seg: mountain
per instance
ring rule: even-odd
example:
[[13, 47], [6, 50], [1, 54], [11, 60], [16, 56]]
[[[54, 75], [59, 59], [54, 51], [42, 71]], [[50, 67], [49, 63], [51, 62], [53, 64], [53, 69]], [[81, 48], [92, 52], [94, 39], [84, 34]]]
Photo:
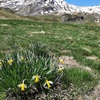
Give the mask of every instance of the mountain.
[[98, 6], [81, 7], [70, 4], [69, 4], [64, 0], [0, 0], [0, 7], [12, 9], [11, 10], [18, 14], [20, 14], [26, 16], [42, 15], [47, 14], [56, 14], [71, 13], [91, 13], [91, 14], [93, 13], [100, 14], [100, 5]]

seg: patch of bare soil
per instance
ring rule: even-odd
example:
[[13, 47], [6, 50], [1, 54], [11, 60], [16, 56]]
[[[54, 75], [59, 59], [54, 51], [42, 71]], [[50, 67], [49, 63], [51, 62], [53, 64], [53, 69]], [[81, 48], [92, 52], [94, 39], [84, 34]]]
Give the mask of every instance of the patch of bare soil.
[[62, 56], [58, 58], [60, 59], [58, 60], [63, 60], [64, 64], [59, 64], [59, 66], [63, 66], [70, 67], [75, 66], [79, 66], [79, 65], [76, 61], [76, 59], [75, 61], [73, 57], [66, 56]]
[[60, 63], [59, 62], [59, 67], [69, 68], [76, 67], [83, 68], [81, 69], [86, 70], [92, 73], [93, 71], [90, 67], [81, 65], [74, 59], [74, 57], [65, 56], [61, 56], [60, 58], [59, 56], [59, 60], [63, 60], [64, 64]]
[[81, 99], [78, 100], [100, 100], [100, 84], [98, 85], [97, 85], [91, 93], [90, 95], [83, 95], [85, 96]]
[[95, 96], [95, 100], [100, 100], [100, 85], [98, 85], [97, 87], [96, 85], [94, 92], [93, 93], [94, 98]]

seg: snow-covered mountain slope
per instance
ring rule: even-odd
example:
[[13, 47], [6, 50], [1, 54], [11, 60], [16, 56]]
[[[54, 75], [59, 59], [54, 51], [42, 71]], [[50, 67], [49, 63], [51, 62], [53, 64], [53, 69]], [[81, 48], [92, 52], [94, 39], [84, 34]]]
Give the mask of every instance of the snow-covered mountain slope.
[[89, 14], [95, 13], [100, 14], [100, 5], [96, 6], [88, 6], [84, 7], [86, 6], [82, 7], [69, 4], [69, 9], [70, 7], [71, 12], [78, 12], [91, 13]]
[[16, 12], [16, 13], [27, 16], [27, 15], [34, 16], [32, 15], [37, 15], [41, 14], [39, 15], [48, 14], [57, 14], [70, 13], [74, 13], [72, 12], [77, 13], [81, 12], [88, 13], [96, 13], [100, 14], [100, 6], [95, 6], [85, 7], [81, 7], [69, 4], [64, 0], [0, 0], [0, 7], [9, 8]]

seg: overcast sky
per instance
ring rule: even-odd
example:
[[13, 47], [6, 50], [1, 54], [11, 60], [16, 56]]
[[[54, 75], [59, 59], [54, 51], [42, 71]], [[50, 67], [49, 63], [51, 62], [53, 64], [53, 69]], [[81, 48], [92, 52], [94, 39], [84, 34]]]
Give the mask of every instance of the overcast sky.
[[100, 0], [65, 0], [67, 3], [72, 4], [79, 6], [94, 6], [97, 5], [95, 6], [100, 5]]

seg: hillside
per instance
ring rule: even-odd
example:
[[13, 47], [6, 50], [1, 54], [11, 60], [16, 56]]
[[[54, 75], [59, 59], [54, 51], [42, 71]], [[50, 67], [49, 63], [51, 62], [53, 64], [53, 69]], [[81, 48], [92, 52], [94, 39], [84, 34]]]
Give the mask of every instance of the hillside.
[[[5, 59], [5, 54], [7, 54], [11, 53], [15, 49], [14, 45], [16, 45], [18, 50], [20, 50], [24, 51], [27, 46], [28, 45], [32, 43], [39, 42], [43, 42], [41, 43], [46, 44], [51, 54], [55, 55], [56, 58], [63, 59], [64, 62], [65, 72], [66, 73], [62, 80], [63, 81], [65, 85], [61, 86], [63, 87], [58, 87], [57, 90], [50, 91], [50, 94], [47, 95], [50, 96], [51, 92], [55, 94], [51, 94], [54, 95], [51, 99], [55, 97], [55, 95], [59, 97], [68, 98], [68, 100], [73, 99], [80, 100], [79, 98], [83, 99], [84, 100], [90, 100], [95, 99], [99, 100], [99, 96], [100, 90], [99, 92], [100, 86], [100, 59], [100, 26], [99, 26], [94, 23], [67, 23], [53, 22], [47, 18], [46, 22], [41, 21], [37, 21], [34, 17], [35, 21], [29, 20], [24, 20], [12, 19], [14, 20], [8, 19], [4, 20], [0, 20], [0, 55], [1, 61], [4, 57]], [[4, 98], [5, 96], [5, 92], [0, 91], [0, 98]], [[10, 17], [14, 18], [14, 17], [18, 18], [18, 16], [16, 15], [10, 14], [10, 16]], [[45, 19], [45, 15], [43, 18], [39, 17], [38, 20]], [[46, 48], [42, 48], [44, 51], [48, 49]], [[5, 15], [5, 11], [1, 14]], [[54, 19], [54, 17], [48, 17], [50, 18]], [[67, 85], [69, 86], [67, 88], [66, 84]], [[9, 15], [9, 12], [8, 14], [5, 16]], [[0, 85], [0, 89], [1, 91], [1, 87]], [[8, 99], [11, 100], [11, 99], [12, 98]]]
[[[34, 17], [30, 16], [23, 16], [16, 14], [12, 11], [9, 9], [0, 8], [0, 19], [13, 19], [26, 20], [38, 21], [45, 22], [61, 22], [62, 20], [61, 21], [61, 16], [55, 15], [48, 15], [42, 16], [44, 15], [38, 16], [32, 16]], [[9, 12], [9, 10], [10, 10], [10, 11]]]
[[[65, 14], [64, 16], [64, 20], [62, 20], [63, 17], [60, 15], [49, 15], [27, 16], [22, 16], [14, 13], [11, 9], [7, 9], [1, 8], [0, 11], [0, 100], [6, 100], [4, 99], [11, 100], [16, 98], [19, 96], [18, 100], [23, 100], [23, 97], [27, 96], [28, 100], [37, 100], [41, 99], [46, 100], [44, 99], [53, 100], [100, 100], [100, 23], [93, 23], [98, 19], [100, 20], [99, 14], [91, 14], [81, 13]], [[48, 82], [53, 83], [51, 81], [51, 77], [55, 77], [57, 71], [54, 69], [57, 62], [57, 68], [61, 67], [60, 72], [57, 76], [56, 80], [58, 79], [58, 75], [62, 75], [60, 77], [61, 79], [54, 85], [46, 85], [48, 86], [53, 88], [45, 90], [43, 86], [41, 90], [40, 87], [36, 89], [32, 83], [27, 87], [24, 83], [24, 80], [26, 84], [26, 76], [31, 79], [33, 77], [33, 73], [37, 74], [35, 77], [38, 77], [41, 81], [42, 77], [38, 76], [42, 71], [45, 80], [47, 76], [50, 81], [46, 80], [47, 84]], [[26, 86], [25, 90], [26, 94], [17, 87], [23, 81], [25, 88]], [[55, 62], [48, 65], [49, 61], [49, 55], [53, 56], [53, 58], [50, 62], [54, 61]], [[45, 72], [49, 65], [53, 69], [48, 71], [49, 76]], [[35, 65], [33, 58], [38, 62], [37, 65]], [[13, 53], [18, 55], [10, 57]], [[34, 57], [35, 54], [40, 56], [38, 57], [40, 58]], [[32, 71], [31, 67], [35, 67], [33, 72]], [[32, 89], [28, 92], [26, 92], [28, 90], [27, 88]], [[37, 47], [31, 47], [31, 45], [35, 45]], [[15, 61], [18, 56], [18, 62]], [[14, 88], [18, 90], [13, 92]], [[28, 80], [27, 86], [29, 83], [29, 78]], [[43, 61], [44, 57], [46, 62]], [[51, 74], [52, 70], [55, 71]], [[15, 50], [18, 53], [14, 53]], [[36, 82], [39, 81], [37, 78]], [[9, 57], [11, 59], [9, 62]], [[35, 86], [38, 87], [39, 84]], [[45, 59], [45, 55], [47, 55], [46, 57]], [[38, 73], [36, 73], [36, 69]], [[42, 80], [42, 84], [44, 84], [43, 82]], [[38, 63], [39, 58], [40, 60]], [[34, 50], [34, 52], [31, 51]], [[33, 82], [33, 80], [30, 81]]]
[[13, 12], [9, 9], [0, 8], [0, 19], [23, 19], [24, 20], [28, 18], [25, 18], [25, 17], [14, 14], [14, 12]]

